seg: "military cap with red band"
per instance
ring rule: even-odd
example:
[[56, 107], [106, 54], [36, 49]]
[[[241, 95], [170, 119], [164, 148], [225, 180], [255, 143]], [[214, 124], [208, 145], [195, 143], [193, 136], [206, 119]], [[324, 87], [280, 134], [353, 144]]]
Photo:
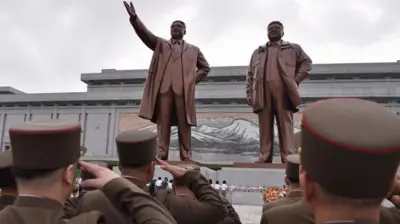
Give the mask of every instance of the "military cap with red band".
[[10, 138], [13, 157], [13, 166], [21, 169], [48, 170], [61, 168], [74, 163], [78, 161], [81, 155], [81, 127], [80, 123], [67, 120], [47, 120], [43, 121], [37, 121], [27, 122], [12, 126], [9, 130], [9, 134]]
[[355, 199], [364, 199], [385, 197], [392, 185], [394, 176], [400, 163], [400, 119], [388, 109], [383, 106], [373, 102], [359, 99], [347, 99], [341, 98], [318, 101], [309, 105], [303, 112], [301, 136], [301, 164], [303, 168], [310, 177], [327, 191], [338, 196]]
[[154, 132], [146, 130], [134, 130], [120, 133], [116, 138], [117, 152], [118, 152], [119, 162], [123, 166], [141, 166], [146, 165], [153, 161], [156, 157], [157, 153], [157, 134]]

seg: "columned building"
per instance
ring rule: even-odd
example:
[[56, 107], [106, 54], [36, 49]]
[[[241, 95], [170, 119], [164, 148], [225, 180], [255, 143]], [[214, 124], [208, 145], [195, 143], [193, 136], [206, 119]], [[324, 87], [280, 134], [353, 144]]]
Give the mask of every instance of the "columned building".
[[[34, 120], [67, 118], [80, 122], [83, 128], [82, 139], [82, 144], [89, 148], [85, 158], [95, 160], [116, 160], [117, 155], [114, 139], [117, 134], [122, 131], [137, 129], [144, 129], [155, 130], [155, 125], [137, 117], [147, 70], [125, 70], [105, 69], [98, 73], [86, 73], [81, 75], [81, 81], [87, 84], [87, 92], [61, 93], [49, 93], [29, 94], [10, 87], [0, 87], [0, 149], [9, 148], [9, 139], [8, 128], [17, 123]], [[247, 66], [234, 66], [230, 67], [214, 67], [210, 73], [201, 83], [196, 86], [196, 103], [198, 126], [192, 129], [192, 150], [194, 159], [206, 163], [223, 163], [237, 161], [254, 161], [258, 156], [258, 119], [246, 102], [245, 93], [245, 75], [247, 71]], [[300, 84], [300, 91], [303, 101], [302, 108], [315, 100], [333, 97], [352, 97], [361, 98], [377, 102], [386, 106], [396, 113], [400, 113], [400, 61], [392, 63], [319, 64], [314, 65], [311, 75]], [[176, 130], [171, 131], [171, 156], [178, 159]], [[294, 118], [296, 127], [300, 117], [297, 113]]]

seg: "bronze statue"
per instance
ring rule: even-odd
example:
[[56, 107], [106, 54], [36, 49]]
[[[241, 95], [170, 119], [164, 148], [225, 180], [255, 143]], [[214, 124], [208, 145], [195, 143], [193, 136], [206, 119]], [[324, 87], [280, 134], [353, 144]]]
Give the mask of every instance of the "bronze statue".
[[269, 42], [257, 48], [253, 53], [250, 62], [246, 79], [246, 92], [248, 103], [252, 108], [254, 113], [258, 114], [259, 120], [260, 152], [260, 159], [256, 162], [265, 163], [272, 163], [273, 154], [274, 128], [274, 116], [276, 119], [278, 129], [281, 157], [282, 163], [284, 163], [286, 156], [292, 153], [294, 129], [293, 128], [293, 113], [299, 112], [297, 108], [301, 103], [301, 99], [298, 90], [299, 84], [310, 74], [312, 61], [299, 45], [282, 40], [284, 33], [284, 28], [281, 22], [277, 21], [273, 21], [268, 26], [268, 36]]
[[166, 40], [155, 35], [147, 29], [138, 17], [132, 3], [123, 2], [130, 17], [130, 21], [136, 33], [146, 46], [154, 52], [152, 57], [148, 75], [145, 83], [143, 95], [139, 112], [139, 116], [152, 122], [157, 124], [159, 150], [158, 155], [160, 159], [167, 160], [168, 158], [170, 140], [171, 126], [177, 126], [178, 130], [180, 157], [182, 161], [192, 159], [191, 154], [191, 126], [197, 126], [195, 106], [195, 84], [199, 83], [209, 72], [210, 68], [208, 63], [200, 50], [197, 46], [188, 43], [182, 39], [186, 33], [186, 24], [182, 21], [174, 21], [170, 26], [171, 39]]

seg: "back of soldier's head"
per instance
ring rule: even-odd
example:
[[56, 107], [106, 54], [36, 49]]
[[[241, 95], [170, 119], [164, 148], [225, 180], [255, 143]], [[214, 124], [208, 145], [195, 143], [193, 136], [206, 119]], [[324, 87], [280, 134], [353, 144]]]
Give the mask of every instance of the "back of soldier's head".
[[116, 142], [118, 155], [119, 159], [119, 167], [123, 175], [133, 176], [139, 172], [142, 176], [146, 176], [147, 181], [151, 181], [153, 178], [155, 166], [155, 160], [157, 152], [157, 134], [154, 132], [146, 130], [136, 130], [132, 131], [128, 131], [120, 133], [116, 138]]
[[373, 102], [357, 99], [329, 99], [310, 104], [303, 112], [301, 136], [301, 148], [300, 157], [301, 161], [300, 180], [306, 200], [312, 204], [322, 203], [357, 209], [368, 208], [379, 208], [382, 201], [392, 189], [396, 172], [400, 161], [400, 119], [388, 109], [383, 106]]
[[81, 127], [79, 123], [66, 120], [45, 120], [47, 121], [27, 122], [10, 127], [9, 132], [12, 147], [13, 165], [13, 169], [19, 190], [33, 192], [41, 190], [51, 189], [55, 187], [62, 188], [60, 191], [67, 198], [70, 194], [75, 180], [76, 164], [81, 155]]

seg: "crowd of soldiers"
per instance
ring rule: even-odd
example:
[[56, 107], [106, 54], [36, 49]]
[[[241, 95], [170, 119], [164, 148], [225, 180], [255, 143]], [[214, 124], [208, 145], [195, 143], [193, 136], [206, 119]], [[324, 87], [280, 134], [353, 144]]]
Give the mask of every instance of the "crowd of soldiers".
[[[175, 166], [157, 158], [157, 134], [151, 131], [139, 130], [120, 133], [116, 138], [116, 142], [119, 160], [120, 175], [107, 168], [106, 164], [85, 162], [80, 160], [82, 153], [80, 124], [64, 120], [48, 120], [50, 121], [27, 122], [13, 126], [9, 129], [11, 149], [0, 153], [0, 185], [2, 192], [0, 199], [0, 224], [106, 223], [228, 223], [237, 224], [241, 223], [240, 218], [230, 203], [213, 189], [207, 179], [201, 174], [198, 166], [187, 164]], [[400, 177], [397, 173], [400, 160], [400, 119], [386, 108], [373, 102], [355, 99], [330, 99], [310, 104], [303, 112], [301, 131], [299, 135], [300, 145], [299, 154], [287, 156], [286, 179], [289, 184], [289, 191], [286, 198], [264, 204], [261, 223], [280, 224], [291, 223], [400, 223], [400, 213], [397, 207], [400, 196]], [[173, 188], [149, 193], [146, 186], [154, 178], [155, 163], [173, 176]], [[84, 193], [75, 198], [69, 198], [75, 183], [77, 167], [82, 171], [82, 183]], [[386, 197], [397, 206], [390, 208], [382, 207], [381, 203]]]

